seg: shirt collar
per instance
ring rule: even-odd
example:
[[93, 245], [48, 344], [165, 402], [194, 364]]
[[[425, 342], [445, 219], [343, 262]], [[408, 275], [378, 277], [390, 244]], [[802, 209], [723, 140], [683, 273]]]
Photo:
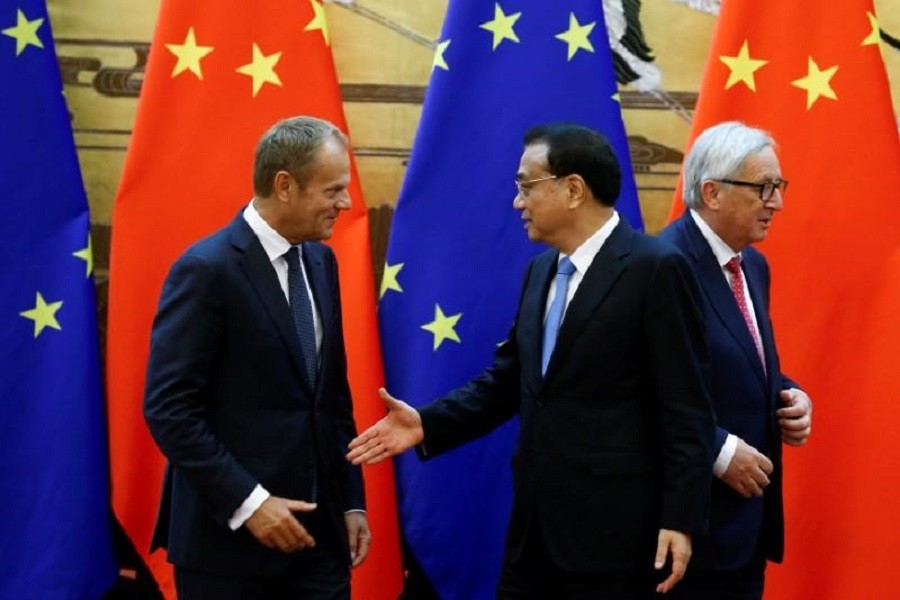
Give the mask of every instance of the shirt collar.
[[[243, 212], [243, 217], [258, 238], [270, 261], [273, 262], [278, 258], [282, 257], [290, 249], [292, 245], [266, 222], [260, 215], [254, 205], [254, 201], [251, 200]], [[297, 245], [301, 255], [302, 257], [302, 245]]]
[[690, 209], [690, 214], [700, 231], [712, 250], [719, 264], [723, 268], [735, 256], [740, 257], [740, 253], [735, 252], [728, 244], [721, 239], [695, 210]]
[[[620, 218], [617, 212], [614, 210], [612, 216], [593, 234], [576, 249], [569, 258], [579, 273], [583, 275], [590, 266], [594, 258], [619, 222]], [[560, 259], [566, 255], [560, 254]]]

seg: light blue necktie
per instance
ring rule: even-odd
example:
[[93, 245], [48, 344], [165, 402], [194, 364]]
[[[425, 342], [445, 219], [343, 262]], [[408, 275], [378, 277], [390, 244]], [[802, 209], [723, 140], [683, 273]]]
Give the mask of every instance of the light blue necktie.
[[542, 359], [542, 375], [545, 374], [555, 345], [565, 309], [568, 286], [571, 274], [576, 270], [569, 257], [564, 257], [559, 263], [556, 278], [556, 293], [547, 316], [544, 327]]
[[312, 307], [304, 280], [298, 247], [292, 246], [284, 256], [288, 265], [288, 281], [289, 303], [296, 330], [302, 347], [304, 361], [310, 385], [314, 388], [316, 379], [317, 365], [316, 339], [313, 318]]

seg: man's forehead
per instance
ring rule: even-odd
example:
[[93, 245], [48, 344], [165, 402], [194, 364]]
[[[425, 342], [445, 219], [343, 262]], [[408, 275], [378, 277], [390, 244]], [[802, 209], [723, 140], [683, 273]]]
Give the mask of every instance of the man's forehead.
[[520, 170], [534, 170], [538, 168], [547, 166], [547, 159], [548, 147], [546, 143], [542, 143], [531, 144], [525, 147], [520, 160]]

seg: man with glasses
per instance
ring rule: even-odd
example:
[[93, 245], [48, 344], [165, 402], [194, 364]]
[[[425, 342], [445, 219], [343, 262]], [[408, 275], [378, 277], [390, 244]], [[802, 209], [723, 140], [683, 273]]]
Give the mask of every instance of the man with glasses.
[[513, 462], [514, 498], [498, 598], [584, 598], [633, 599], [655, 597], [656, 590], [669, 591], [683, 575], [690, 556], [691, 536], [704, 528], [715, 425], [703, 377], [707, 363], [697, 285], [683, 257], [672, 247], [631, 229], [613, 208], [620, 190], [620, 169], [612, 148], [601, 135], [585, 127], [555, 123], [529, 131], [517, 175], [514, 208], [520, 212], [529, 238], [553, 248], [534, 259], [528, 268], [516, 318], [507, 341], [497, 349], [492, 366], [473, 381], [418, 411], [381, 390], [390, 414], [351, 443], [348, 458], [356, 464], [374, 463], [415, 446], [428, 459], [487, 433], [518, 415], [521, 427]]
[[811, 403], [809, 397], [781, 371], [769, 315], [769, 269], [764, 256], [750, 245], [765, 240], [776, 213], [782, 209], [788, 182], [783, 179], [773, 140], [766, 132], [735, 122], [726, 122], [707, 129], [697, 138], [684, 164], [683, 197], [687, 212], [663, 231], [661, 237], [683, 251], [703, 290], [711, 363], [710, 389], [717, 418], [715, 476], [712, 483], [709, 534], [695, 540], [691, 570], [673, 597], [695, 600], [727, 598], [756, 600], [762, 597], [766, 559], [781, 562], [783, 555], [783, 525], [781, 444], [804, 445], [811, 431]]

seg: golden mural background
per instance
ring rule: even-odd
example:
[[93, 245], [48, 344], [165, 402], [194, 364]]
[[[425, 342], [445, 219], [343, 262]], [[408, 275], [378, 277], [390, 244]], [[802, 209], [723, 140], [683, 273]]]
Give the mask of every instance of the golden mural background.
[[[377, 208], [395, 204], [420, 115], [423, 96], [430, 75], [434, 45], [439, 35], [448, 0], [346, 0], [326, 6], [333, 51], [365, 198], [374, 218], [376, 261], [383, 246], [389, 212]], [[130, 135], [159, 2], [153, 0], [47, 0], [75, 134], [76, 143], [92, 213], [96, 273], [101, 292], [106, 280], [112, 207]], [[653, 96], [623, 86], [621, 97], [646, 229], [653, 234], [662, 227], [670, 205], [690, 124], [685, 114], [673, 110]], [[669, 0], [642, 0], [641, 20], [647, 41], [653, 49], [663, 77], [662, 86], [670, 97], [690, 112], [694, 106], [716, 18]], [[884, 43], [882, 50], [891, 84], [895, 114], [900, 114], [900, 51]], [[875, 6], [883, 30], [900, 38], [900, 0], [875, 0]]]

